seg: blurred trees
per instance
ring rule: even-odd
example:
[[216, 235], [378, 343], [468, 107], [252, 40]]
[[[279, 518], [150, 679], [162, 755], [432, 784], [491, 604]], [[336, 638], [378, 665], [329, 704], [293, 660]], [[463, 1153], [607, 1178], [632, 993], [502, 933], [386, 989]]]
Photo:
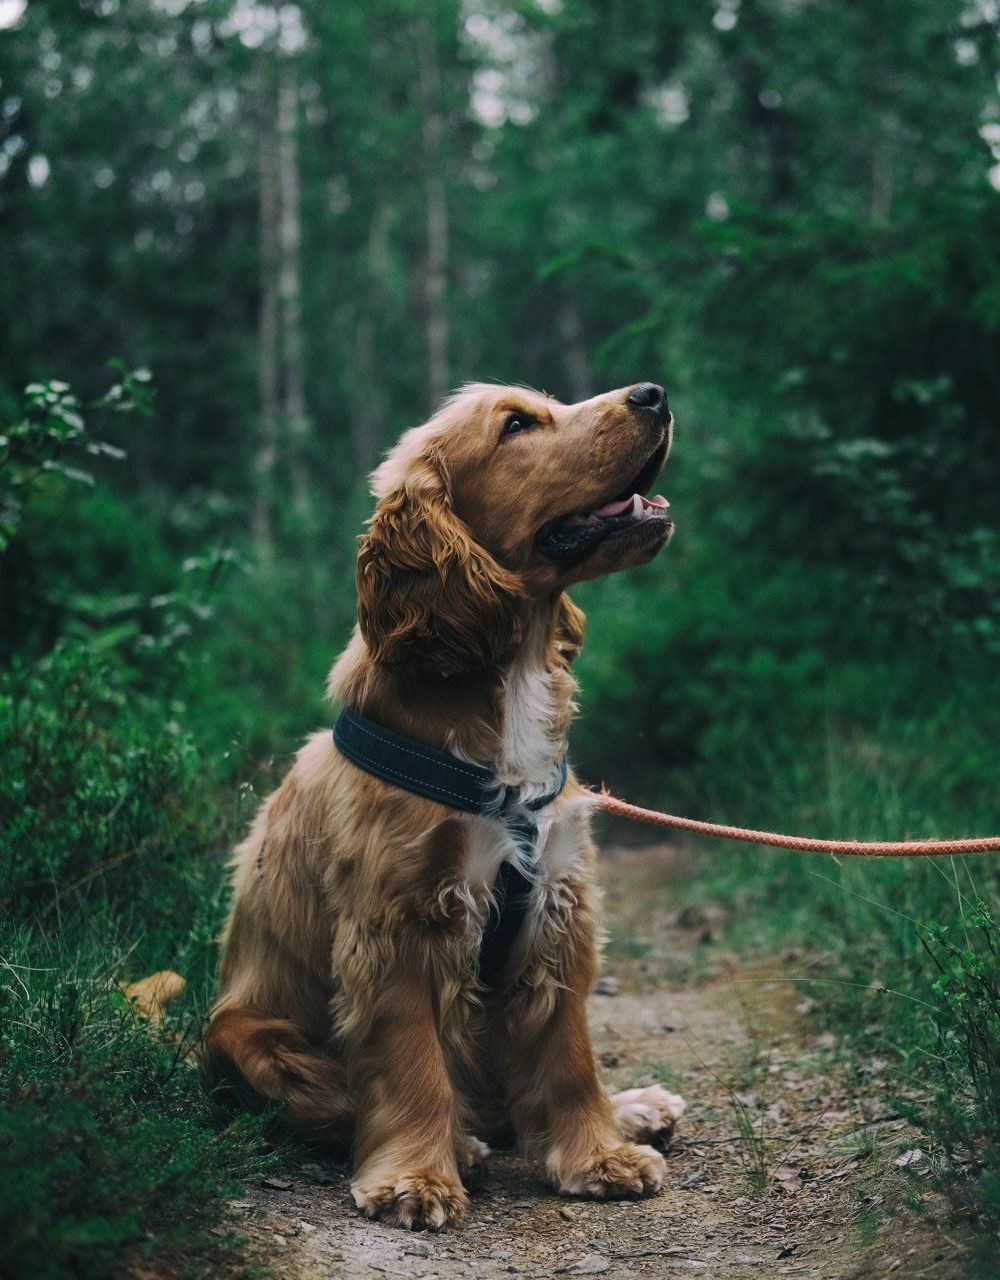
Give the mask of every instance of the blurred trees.
[[444, 388], [469, 377], [526, 380], [569, 400], [643, 376], [663, 378], [682, 410], [676, 482], [714, 550], [737, 561], [754, 547], [821, 572], [850, 566], [854, 599], [911, 627], [953, 627], [994, 639], [1000, 296], [1000, 132], [997, 7], [989, 0], [882, 0], [862, 7], [825, 0], [721, 0], [684, 6], [644, 0], [383, 0], [346, 4], [160, 0], [7, 0], [0, 56], [0, 310], [0, 410], [12, 417], [26, 382], [60, 376], [91, 395], [109, 355], [155, 370], [159, 425], [131, 440], [127, 484], [141, 498], [202, 494], [265, 547], [319, 526], [348, 542], [328, 508], [343, 505], [384, 446], [427, 412]]

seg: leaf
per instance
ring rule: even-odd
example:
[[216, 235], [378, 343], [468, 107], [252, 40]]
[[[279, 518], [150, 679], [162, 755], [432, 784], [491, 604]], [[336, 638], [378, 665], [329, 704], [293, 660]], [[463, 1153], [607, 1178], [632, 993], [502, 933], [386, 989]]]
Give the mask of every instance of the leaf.
[[95, 482], [93, 475], [91, 474], [55, 461], [50, 459], [42, 464], [43, 470], [50, 472], [61, 474], [64, 478], [85, 484], [89, 486], [94, 486]]
[[797, 1194], [802, 1188], [801, 1170], [792, 1166], [782, 1165], [775, 1170], [772, 1176], [782, 1190], [789, 1194]]

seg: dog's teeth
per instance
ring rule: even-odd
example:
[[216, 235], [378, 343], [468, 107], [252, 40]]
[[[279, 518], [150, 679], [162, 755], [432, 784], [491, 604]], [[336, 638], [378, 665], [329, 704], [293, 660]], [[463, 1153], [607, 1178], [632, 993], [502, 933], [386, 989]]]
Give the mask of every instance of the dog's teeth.
[[633, 518], [641, 515], [644, 507], [643, 497], [638, 493], [634, 493], [632, 501], [631, 514]]

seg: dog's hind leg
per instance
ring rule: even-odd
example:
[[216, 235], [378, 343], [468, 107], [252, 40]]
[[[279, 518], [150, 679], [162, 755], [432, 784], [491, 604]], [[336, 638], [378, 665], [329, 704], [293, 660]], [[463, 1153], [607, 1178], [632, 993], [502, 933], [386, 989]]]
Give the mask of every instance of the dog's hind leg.
[[307, 1139], [338, 1146], [350, 1143], [354, 1124], [354, 1108], [347, 1089], [345, 1068], [333, 1055], [312, 1044], [295, 1024], [288, 1020], [272, 1017], [242, 1005], [219, 1009], [211, 1021], [202, 1051], [202, 1062], [210, 1085], [220, 1093], [229, 1086], [241, 1100], [259, 1105], [274, 1102], [286, 1104], [281, 1117]]

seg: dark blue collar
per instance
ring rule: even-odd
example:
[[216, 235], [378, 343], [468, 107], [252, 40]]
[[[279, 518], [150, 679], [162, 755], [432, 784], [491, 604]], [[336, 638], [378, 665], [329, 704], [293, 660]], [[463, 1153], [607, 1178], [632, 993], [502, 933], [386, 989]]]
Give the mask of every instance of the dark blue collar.
[[478, 958], [478, 982], [488, 990], [500, 985], [527, 913], [533, 886], [531, 871], [536, 860], [538, 828], [532, 814], [557, 798], [566, 784], [568, 768], [565, 756], [560, 763], [558, 785], [550, 792], [527, 803], [518, 803], [520, 789], [502, 785], [488, 769], [464, 762], [446, 752], [411, 740], [382, 727], [349, 707], [340, 714], [333, 731], [334, 742], [341, 753], [358, 767], [402, 789], [463, 812], [496, 818], [504, 823], [518, 847], [520, 865], [508, 860], [501, 864], [493, 889], [490, 909], [484, 923]]
[[[502, 818], [520, 789], [503, 786], [489, 769], [462, 761], [448, 752], [416, 742], [379, 725], [352, 708], [344, 708], [333, 729], [334, 743], [343, 755], [364, 770], [404, 790], [466, 813]], [[565, 785], [568, 771], [565, 756], [561, 762], [558, 784], [552, 791], [526, 804], [527, 809], [537, 811], [558, 797]]]

